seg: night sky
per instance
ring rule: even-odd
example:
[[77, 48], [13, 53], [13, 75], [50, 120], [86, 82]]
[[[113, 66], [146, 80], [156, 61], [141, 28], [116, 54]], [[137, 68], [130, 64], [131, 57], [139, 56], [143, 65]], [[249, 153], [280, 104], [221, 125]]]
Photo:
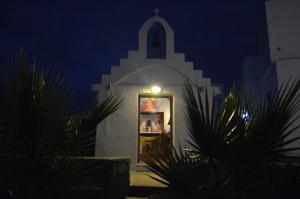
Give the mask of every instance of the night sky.
[[126, 58], [128, 50], [137, 50], [138, 42], [138, 30], [149, 17], [153, 16], [153, 7], [158, 6], [160, 10], [159, 15], [166, 19], [173, 29], [175, 34], [175, 52], [185, 53], [187, 61], [192, 61], [197, 69], [203, 70], [204, 76], [212, 78], [214, 83], [222, 83], [227, 90], [234, 81], [240, 77], [243, 56], [257, 55], [258, 51], [257, 42], [258, 33], [263, 28], [264, 10], [264, 0], [186, 0], [176, 1], [116, 0], [108, 1], [94, 0], [68, 1], [58, 0], [40, 1], [22, 0], [17, 1], [11, 0], [5, 1], [1, 0], [0, 9], [0, 65], [3, 66], [12, 62], [22, 47], [28, 60], [36, 56], [42, 67], [55, 69], [63, 74], [67, 80], [77, 88], [79, 94], [86, 102], [92, 99], [91, 85], [100, 81], [101, 74], [109, 72], [112, 65], [118, 65], [120, 58]]

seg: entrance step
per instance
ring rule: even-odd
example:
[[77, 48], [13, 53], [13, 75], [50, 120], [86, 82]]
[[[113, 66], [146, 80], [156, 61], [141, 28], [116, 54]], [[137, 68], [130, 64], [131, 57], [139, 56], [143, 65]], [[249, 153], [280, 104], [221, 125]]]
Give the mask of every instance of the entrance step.
[[167, 186], [151, 178], [150, 176], [155, 177], [161, 179], [161, 178], [152, 172], [146, 171], [148, 172], [142, 172], [130, 171], [130, 186], [147, 187], [162, 187], [166, 188]]
[[145, 199], [158, 194], [161, 192], [165, 191], [167, 188], [167, 186], [151, 178], [150, 176], [159, 177], [155, 174], [151, 172], [139, 172], [131, 171], [130, 174], [130, 186], [129, 191], [127, 197], [127, 199], [135, 199], [133, 198]]
[[129, 191], [127, 195], [129, 197], [147, 198], [150, 198], [159, 194], [166, 190], [166, 188], [164, 187], [154, 187], [144, 186], [146, 187], [138, 186], [130, 186]]
[[136, 170], [134, 171], [139, 172], [150, 172], [147, 167], [146, 164], [140, 163], [139, 162], [136, 166]]

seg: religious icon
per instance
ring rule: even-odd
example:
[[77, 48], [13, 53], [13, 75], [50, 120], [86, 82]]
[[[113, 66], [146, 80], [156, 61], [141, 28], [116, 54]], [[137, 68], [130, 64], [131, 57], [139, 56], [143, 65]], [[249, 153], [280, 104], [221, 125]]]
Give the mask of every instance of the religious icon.
[[155, 114], [154, 116], [154, 120], [152, 121], [151, 126], [152, 132], [162, 132], [162, 126], [161, 115], [159, 114]]
[[143, 133], [151, 132], [154, 133], [154, 132], [158, 133], [162, 133], [163, 131], [163, 125], [164, 127], [163, 121], [163, 117], [164, 113], [162, 112], [148, 113], [150, 112], [143, 112], [145, 113], [141, 114], [140, 128], [140, 132]]
[[155, 112], [162, 111], [159, 109], [161, 109], [160, 104], [160, 102], [161, 104], [160, 99], [150, 98], [142, 98], [141, 101], [141, 111], [144, 112]]

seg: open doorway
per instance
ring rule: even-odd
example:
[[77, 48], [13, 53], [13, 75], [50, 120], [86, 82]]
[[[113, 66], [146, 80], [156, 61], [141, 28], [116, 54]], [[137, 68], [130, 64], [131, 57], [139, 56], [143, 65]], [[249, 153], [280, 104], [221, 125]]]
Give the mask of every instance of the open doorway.
[[173, 115], [172, 106], [172, 96], [167, 96], [139, 95], [139, 113], [138, 122], [139, 126], [138, 139], [138, 163], [143, 164], [146, 158], [148, 158], [152, 151], [157, 151], [163, 154], [167, 152], [168, 146], [172, 144]]

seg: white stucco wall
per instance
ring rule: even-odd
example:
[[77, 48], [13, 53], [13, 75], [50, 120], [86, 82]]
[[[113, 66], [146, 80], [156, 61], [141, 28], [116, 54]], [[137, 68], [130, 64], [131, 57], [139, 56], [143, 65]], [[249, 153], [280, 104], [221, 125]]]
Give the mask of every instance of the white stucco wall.
[[[268, 30], [269, 40], [269, 44], [271, 56], [271, 61], [273, 62], [273, 66], [272, 70], [276, 72], [276, 78], [277, 88], [280, 88], [281, 84], [286, 84], [290, 80], [295, 80], [300, 78], [300, 0], [273, 0], [266, 2], [266, 7]], [[287, 138], [288, 139], [293, 138], [300, 135], [300, 129], [296, 133]], [[292, 147], [300, 145], [300, 140], [299, 140], [291, 145]], [[269, 83], [273, 81], [266, 76], [265, 81]], [[300, 124], [300, 120], [297, 120], [295, 124], [291, 128], [295, 127], [296, 125]], [[300, 150], [296, 153], [300, 155]], [[296, 113], [300, 115], [300, 112]]]
[[300, 59], [300, 0], [274, 0], [272, 1], [266, 1], [266, 9], [268, 29], [271, 58], [272, 61], [275, 61], [283, 59], [296, 58]]
[[[290, 59], [280, 60], [276, 62], [277, 78], [278, 82], [278, 86], [279, 86], [283, 83], [284, 83], [292, 79], [299, 79], [300, 77], [300, 58], [298, 59]], [[300, 23], [300, 20], [299, 21]], [[300, 38], [300, 35], [299, 36]]]
[[[144, 23], [139, 32], [139, 49], [136, 51], [128, 51], [128, 59], [121, 59], [119, 66], [112, 66], [110, 74], [102, 75], [102, 81], [98, 84], [93, 84], [93, 90], [98, 93], [98, 98], [99, 102], [103, 100], [107, 93], [107, 88], [110, 84], [112, 89], [119, 93], [124, 99], [122, 107], [97, 127], [96, 151], [95, 152], [96, 156], [108, 157], [109, 156], [127, 156], [131, 157], [131, 169], [136, 171], [138, 148], [138, 94], [151, 94], [150, 90], [150, 86], [154, 85], [158, 85], [163, 89], [162, 94], [172, 96], [173, 104], [173, 121], [172, 125], [173, 139], [173, 144], [177, 145], [179, 141], [184, 145], [185, 141], [189, 139], [185, 124], [183, 109], [182, 88], [184, 81], [187, 79], [203, 87], [207, 87], [212, 105], [212, 94], [219, 92], [218, 88], [212, 87], [210, 79], [202, 77], [202, 71], [194, 69], [192, 62], [186, 62], [184, 54], [174, 53], [174, 34], [172, 30], [165, 20], [158, 16], [154, 16]], [[148, 31], [156, 22], [161, 23], [165, 29], [166, 35], [166, 59], [146, 59], [146, 54], [147, 44], [146, 40]]]
[[[281, 60], [276, 62], [277, 78], [278, 87], [279, 89], [282, 84], [286, 84], [289, 80], [292, 81], [296, 80], [297, 78], [299, 81], [300, 77], [300, 59], [287, 59], [285, 60]], [[289, 145], [289, 147], [299, 147], [300, 145], [300, 140], [298, 140]], [[287, 139], [291, 139], [296, 137], [300, 135], [300, 129], [298, 129], [297, 132], [288, 137]], [[297, 126], [298, 125], [300, 125], [300, 119], [297, 119], [297, 120], [292, 127], [288, 128], [291, 129]], [[295, 153], [298, 155], [300, 154], [300, 150], [297, 151], [293, 153]], [[298, 111], [297, 115], [300, 115], [300, 111]]]
[[266, 9], [268, 29], [269, 41], [269, 46], [271, 54], [271, 60], [275, 65], [277, 73], [278, 84], [281, 84], [291, 78], [299, 77], [300, 71], [300, 6], [300, 0], [274, 0], [272, 1], [266, 1]]

